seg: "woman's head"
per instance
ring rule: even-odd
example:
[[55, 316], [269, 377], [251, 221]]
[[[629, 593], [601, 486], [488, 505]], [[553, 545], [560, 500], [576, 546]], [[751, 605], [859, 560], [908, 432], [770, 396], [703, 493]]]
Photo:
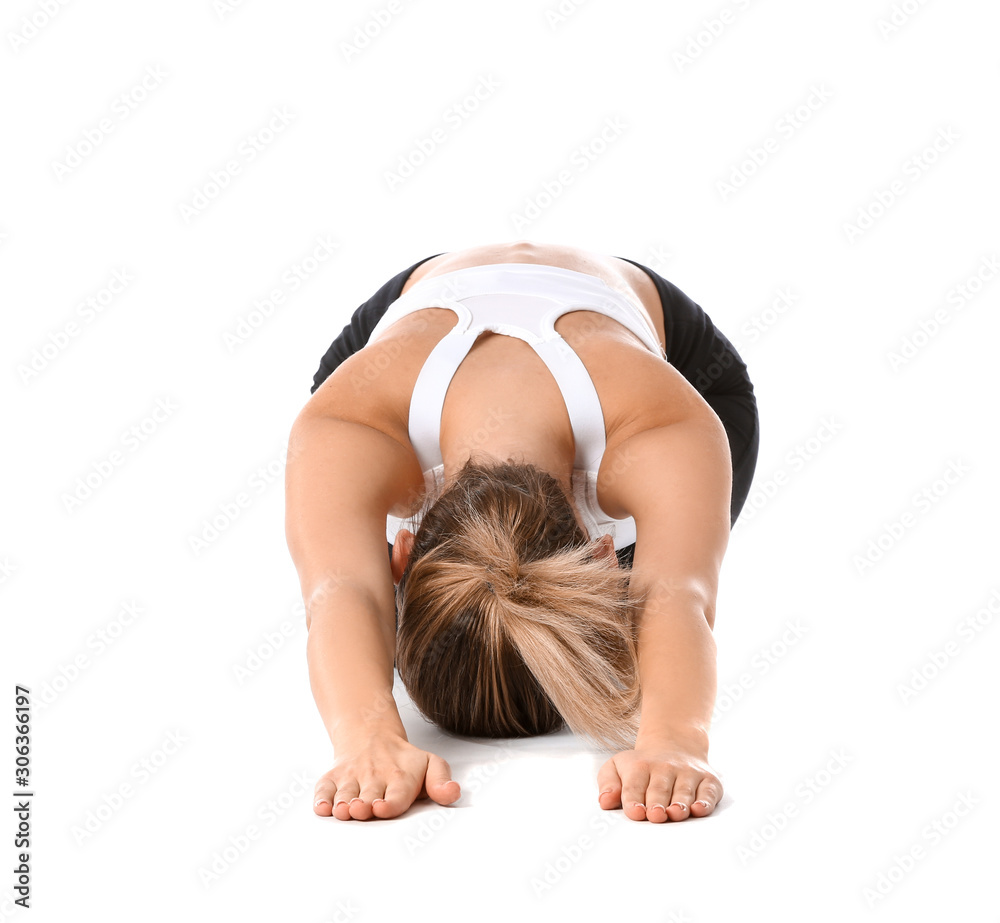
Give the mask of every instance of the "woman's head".
[[415, 706], [431, 720], [452, 733], [475, 737], [528, 737], [557, 730], [564, 724], [606, 749], [629, 748], [634, 744], [639, 698], [635, 626], [628, 600], [628, 571], [620, 568], [610, 544], [588, 540], [559, 481], [535, 466], [510, 462], [485, 465], [470, 461], [424, 515], [397, 585], [398, 622], [395, 664]]

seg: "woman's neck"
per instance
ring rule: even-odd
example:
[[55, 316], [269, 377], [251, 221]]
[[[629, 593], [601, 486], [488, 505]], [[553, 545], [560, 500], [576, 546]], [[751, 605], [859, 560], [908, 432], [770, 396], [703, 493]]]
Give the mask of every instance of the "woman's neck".
[[482, 464], [497, 464], [505, 462], [531, 464], [548, 473], [560, 483], [579, 521], [580, 515], [575, 502], [572, 483], [575, 457], [575, 445], [557, 444], [551, 431], [535, 432], [529, 429], [498, 426], [492, 430], [485, 426], [474, 432], [474, 438], [459, 444], [441, 446], [446, 490], [468, 459]]

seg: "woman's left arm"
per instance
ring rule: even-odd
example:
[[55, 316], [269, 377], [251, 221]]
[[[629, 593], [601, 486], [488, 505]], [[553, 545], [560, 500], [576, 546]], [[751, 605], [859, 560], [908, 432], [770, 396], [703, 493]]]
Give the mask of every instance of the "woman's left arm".
[[676, 422], [634, 435], [615, 450], [621, 462], [611, 467], [615, 481], [610, 487], [620, 509], [635, 518], [637, 534], [629, 591], [636, 600], [640, 683], [642, 691], [641, 719], [634, 750], [620, 752], [605, 763], [598, 776], [602, 808], [622, 807], [631, 820], [681, 820], [710, 813], [723, 795], [722, 782], [708, 764], [709, 731], [716, 693], [716, 646], [713, 632], [719, 575], [730, 532], [731, 462], [726, 432], [718, 417], [708, 407]]

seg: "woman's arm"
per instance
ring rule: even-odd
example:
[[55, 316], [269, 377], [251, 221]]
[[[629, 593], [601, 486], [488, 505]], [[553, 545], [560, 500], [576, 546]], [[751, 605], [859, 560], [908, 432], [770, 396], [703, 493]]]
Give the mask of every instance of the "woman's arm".
[[309, 635], [307, 645], [311, 686], [326, 729], [335, 748], [339, 737], [362, 728], [389, 730], [406, 737], [391, 697], [395, 640], [395, 604], [392, 577], [385, 551], [385, 510], [390, 501], [382, 485], [405, 460], [401, 446], [385, 434], [363, 425], [330, 417], [318, 412], [302, 411], [291, 432], [286, 470], [286, 540], [300, 579]]
[[311, 689], [336, 755], [335, 767], [317, 782], [314, 812], [343, 819], [398, 816], [423, 792], [444, 805], [460, 796], [445, 760], [409, 744], [392, 694], [395, 642], [395, 598], [391, 571], [385, 551], [385, 515], [398, 499], [395, 485], [406, 484], [416, 462], [403, 446], [384, 433], [366, 425], [337, 419], [307, 407], [297, 418], [290, 435], [286, 477], [286, 538], [300, 579], [308, 631], [307, 650]]
[[[347, 360], [366, 346], [375, 327], [393, 302], [400, 297], [402, 291], [413, 272], [424, 263], [442, 254], [437, 254], [422, 259], [397, 274], [385, 283], [367, 300], [354, 311], [349, 321], [326, 351], [314, 376], [310, 392], [315, 393], [332, 374]], [[391, 557], [392, 545], [387, 542], [386, 546]]]
[[637, 607], [639, 663], [642, 703], [639, 730], [632, 756], [607, 762], [599, 778], [602, 789], [613, 788], [603, 807], [614, 806], [619, 801], [632, 819], [680, 820], [709, 813], [722, 795], [722, 784], [708, 765], [708, 736], [716, 692], [716, 648], [713, 632], [719, 575], [730, 532], [731, 462], [725, 429], [712, 411], [693, 412], [679, 422], [651, 429], [628, 439], [619, 450], [630, 465], [615, 481], [615, 499], [636, 519], [637, 537], [629, 594], [645, 600]]
[[759, 450], [759, 421], [755, 393], [746, 364], [735, 347], [716, 325], [703, 308], [678, 287], [651, 268], [624, 257], [617, 257], [645, 271], [657, 290], [664, 319], [665, 349], [669, 363], [677, 369], [715, 412], [726, 428], [733, 462], [733, 479], [730, 512], [731, 524], [735, 524], [749, 493]]
[[348, 358], [366, 346], [373, 330], [390, 305], [398, 298], [413, 271], [425, 262], [441, 254], [436, 254], [422, 259], [393, 277], [384, 284], [365, 302], [360, 305], [321, 359], [320, 365], [314, 376], [310, 393], [315, 393], [327, 378]]
[[[686, 736], [707, 739], [716, 692], [714, 624], [719, 575], [730, 532], [729, 504], [731, 487], [729, 450], [724, 429], [716, 417], [708, 413], [632, 437], [629, 450], [636, 461], [625, 490], [636, 511], [637, 542], [629, 590], [646, 596], [639, 615], [640, 662], [643, 702], [640, 736]], [[654, 472], [644, 469], [647, 462], [655, 463]]]

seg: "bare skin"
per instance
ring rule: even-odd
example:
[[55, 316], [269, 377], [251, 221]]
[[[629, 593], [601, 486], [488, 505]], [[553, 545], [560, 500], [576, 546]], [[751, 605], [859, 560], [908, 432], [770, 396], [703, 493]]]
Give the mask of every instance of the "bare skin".
[[[334, 767], [316, 783], [315, 814], [360, 820], [399, 817], [418, 799], [453, 804], [462, 792], [445, 759], [410, 745], [391, 696], [394, 635], [393, 587], [404, 571], [414, 536], [402, 529], [389, 562], [385, 562], [384, 515], [408, 516], [424, 479], [408, 439], [409, 394], [429, 351], [456, 321], [452, 311], [431, 307], [404, 317], [340, 366], [314, 394], [293, 426], [286, 477], [286, 531], [306, 602], [311, 686], [336, 754]], [[600, 808], [622, 808], [628, 818], [659, 823], [709, 815], [724, 793], [722, 783], [708, 763], [708, 728], [715, 696], [714, 616], [718, 572], [729, 534], [728, 508], [731, 472], [724, 429], [703, 399], [677, 371], [617, 322], [593, 311], [564, 314], [555, 327], [588, 367], [604, 409], [607, 447], [598, 478], [598, 502], [612, 516], [634, 515], [642, 542], [637, 542], [631, 584], [649, 596], [639, 619], [643, 713], [635, 749], [615, 753], [597, 773]], [[481, 336], [455, 374], [442, 414], [441, 447], [447, 479], [470, 457], [528, 460], [560, 480], [569, 496], [575, 447], [565, 405], [553, 378], [527, 343], [489, 332]], [[468, 266], [502, 262], [535, 262], [591, 273], [631, 297], [644, 309], [663, 344], [663, 311], [652, 279], [630, 263], [575, 248], [521, 242], [448, 253], [420, 265], [407, 283]], [[489, 414], [517, 423], [483, 429]], [[609, 537], [597, 549], [617, 567]], [[672, 491], [651, 485], [676, 484]], [[329, 561], [342, 562], [333, 574]]]

